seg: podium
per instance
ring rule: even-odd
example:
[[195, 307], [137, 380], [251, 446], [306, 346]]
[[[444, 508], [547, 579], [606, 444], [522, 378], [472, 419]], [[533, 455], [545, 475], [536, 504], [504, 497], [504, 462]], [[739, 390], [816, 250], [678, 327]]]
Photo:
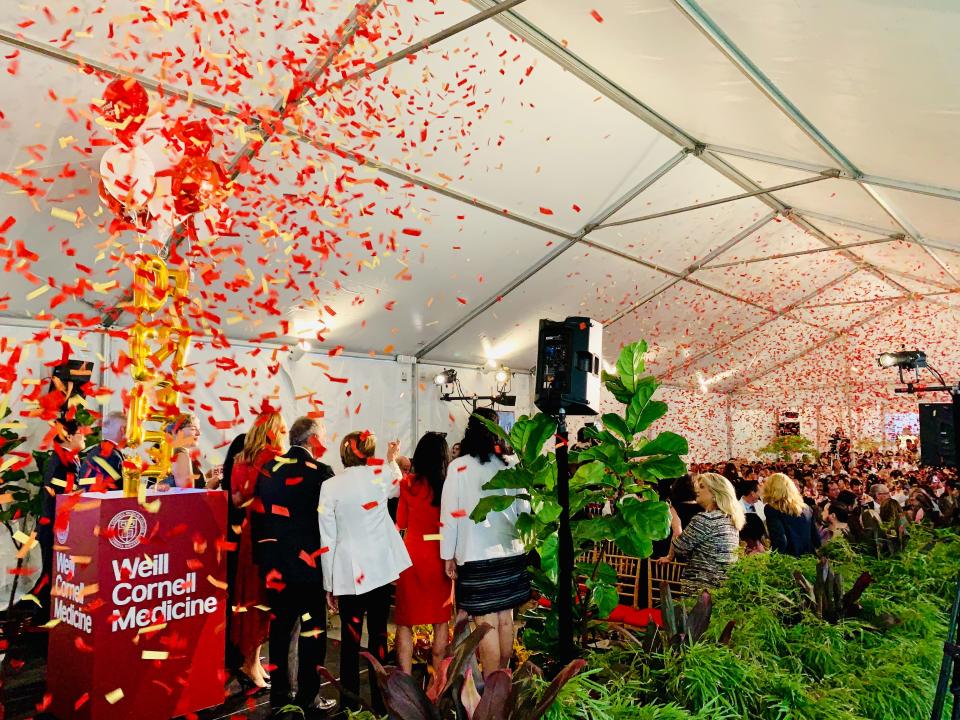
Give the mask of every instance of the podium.
[[226, 603], [226, 492], [181, 489], [164, 492], [148, 491], [145, 499], [125, 498], [120, 491], [58, 496], [54, 531], [54, 564], [52, 573], [51, 610], [47, 679], [51, 713], [60, 720], [166, 720], [224, 702], [224, 643]]

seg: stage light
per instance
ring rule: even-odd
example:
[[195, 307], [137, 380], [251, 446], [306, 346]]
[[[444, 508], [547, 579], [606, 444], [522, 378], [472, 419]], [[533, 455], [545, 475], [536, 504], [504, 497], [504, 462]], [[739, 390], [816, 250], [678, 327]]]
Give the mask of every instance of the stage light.
[[441, 386], [455, 383], [457, 380], [457, 372], [453, 369], [444, 369], [443, 371], [435, 376], [434, 381], [436, 385]]
[[878, 363], [880, 367], [887, 368], [915, 369], [927, 366], [925, 353], [917, 350], [903, 350], [895, 352], [887, 352], [883, 353], [878, 356]]
[[511, 376], [510, 370], [506, 366], [502, 366], [495, 372], [495, 379], [498, 385], [504, 385], [510, 380]]

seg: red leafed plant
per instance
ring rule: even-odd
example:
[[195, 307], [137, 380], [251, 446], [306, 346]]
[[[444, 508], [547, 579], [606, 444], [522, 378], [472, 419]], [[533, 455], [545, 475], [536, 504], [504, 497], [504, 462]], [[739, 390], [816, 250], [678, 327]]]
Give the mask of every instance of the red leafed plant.
[[415, 679], [394, 666], [383, 667], [372, 655], [364, 653], [375, 672], [384, 702], [391, 716], [408, 720], [443, 720], [450, 717], [459, 720], [537, 720], [545, 715], [553, 704], [563, 686], [586, 666], [586, 660], [575, 660], [562, 669], [542, 694], [534, 692], [531, 680], [543, 672], [528, 660], [514, 673], [509, 670], [497, 670], [487, 676], [482, 694], [478, 692], [469, 663], [483, 636], [493, 628], [487, 624], [481, 624], [469, 635], [450, 649], [438, 672], [433, 675], [426, 691]]

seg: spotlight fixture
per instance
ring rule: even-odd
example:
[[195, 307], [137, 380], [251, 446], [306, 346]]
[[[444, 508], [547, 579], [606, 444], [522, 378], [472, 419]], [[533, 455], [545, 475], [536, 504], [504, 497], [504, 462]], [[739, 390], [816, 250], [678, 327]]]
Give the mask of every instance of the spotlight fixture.
[[457, 373], [455, 369], [444, 369], [443, 371], [435, 376], [434, 381], [437, 386], [442, 386], [452, 384], [457, 381]]
[[502, 366], [498, 368], [495, 374], [495, 379], [498, 385], [504, 385], [509, 381], [511, 377], [511, 372], [506, 366]]
[[895, 352], [884, 352], [878, 356], [878, 363], [880, 367], [887, 368], [897, 367], [903, 369], [915, 369], [927, 367], [926, 356], [924, 352], [916, 350], [903, 350]]

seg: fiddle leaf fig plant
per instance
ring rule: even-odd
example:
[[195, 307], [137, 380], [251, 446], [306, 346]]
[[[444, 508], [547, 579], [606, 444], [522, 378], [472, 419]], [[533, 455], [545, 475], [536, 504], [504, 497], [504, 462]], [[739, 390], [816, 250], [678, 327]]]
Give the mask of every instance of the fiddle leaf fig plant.
[[[574, 623], [578, 642], [585, 645], [589, 634], [599, 629], [618, 603], [616, 571], [603, 560], [603, 541], [613, 541], [622, 553], [642, 558], [650, 556], [654, 541], [667, 537], [670, 531], [669, 507], [659, 500], [653, 484], [660, 480], [678, 477], [687, 472], [682, 456], [688, 452], [687, 440], [669, 430], [647, 438], [644, 433], [667, 413], [667, 404], [653, 398], [660, 383], [644, 371], [645, 342], [640, 341], [622, 348], [614, 374], [603, 373], [605, 389], [623, 406], [620, 412], [607, 412], [600, 417], [601, 427], [587, 427], [588, 445], [570, 451], [570, 508], [575, 554], [595, 558], [592, 562], [578, 564], [575, 571]], [[557, 626], [558, 531], [561, 508], [556, 498], [557, 464], [555, 452], [544, 449], [557, 431], [557, 421], [546, 414], [519, 417], [509, 434], [495, 423], [477, 416], [487, 428], [515, 450], [519, 462], [498, 472], [483, 488], [487, 493], [469, 515], [476, 522], [482, 522], [490, 512], [504, 511], [517, 499], [528, 500], [530, 510], [520, 514], [515, 529], [528, 550], [537, 552], [540, 567], [531, 567], [532, 584], [546, 601], [526, 619], [525, 644], [532, 649], [550, 652], [558, 647]], [[584, 508], [609, 503], [613, 512], [605, 516], [587, 515]]]

